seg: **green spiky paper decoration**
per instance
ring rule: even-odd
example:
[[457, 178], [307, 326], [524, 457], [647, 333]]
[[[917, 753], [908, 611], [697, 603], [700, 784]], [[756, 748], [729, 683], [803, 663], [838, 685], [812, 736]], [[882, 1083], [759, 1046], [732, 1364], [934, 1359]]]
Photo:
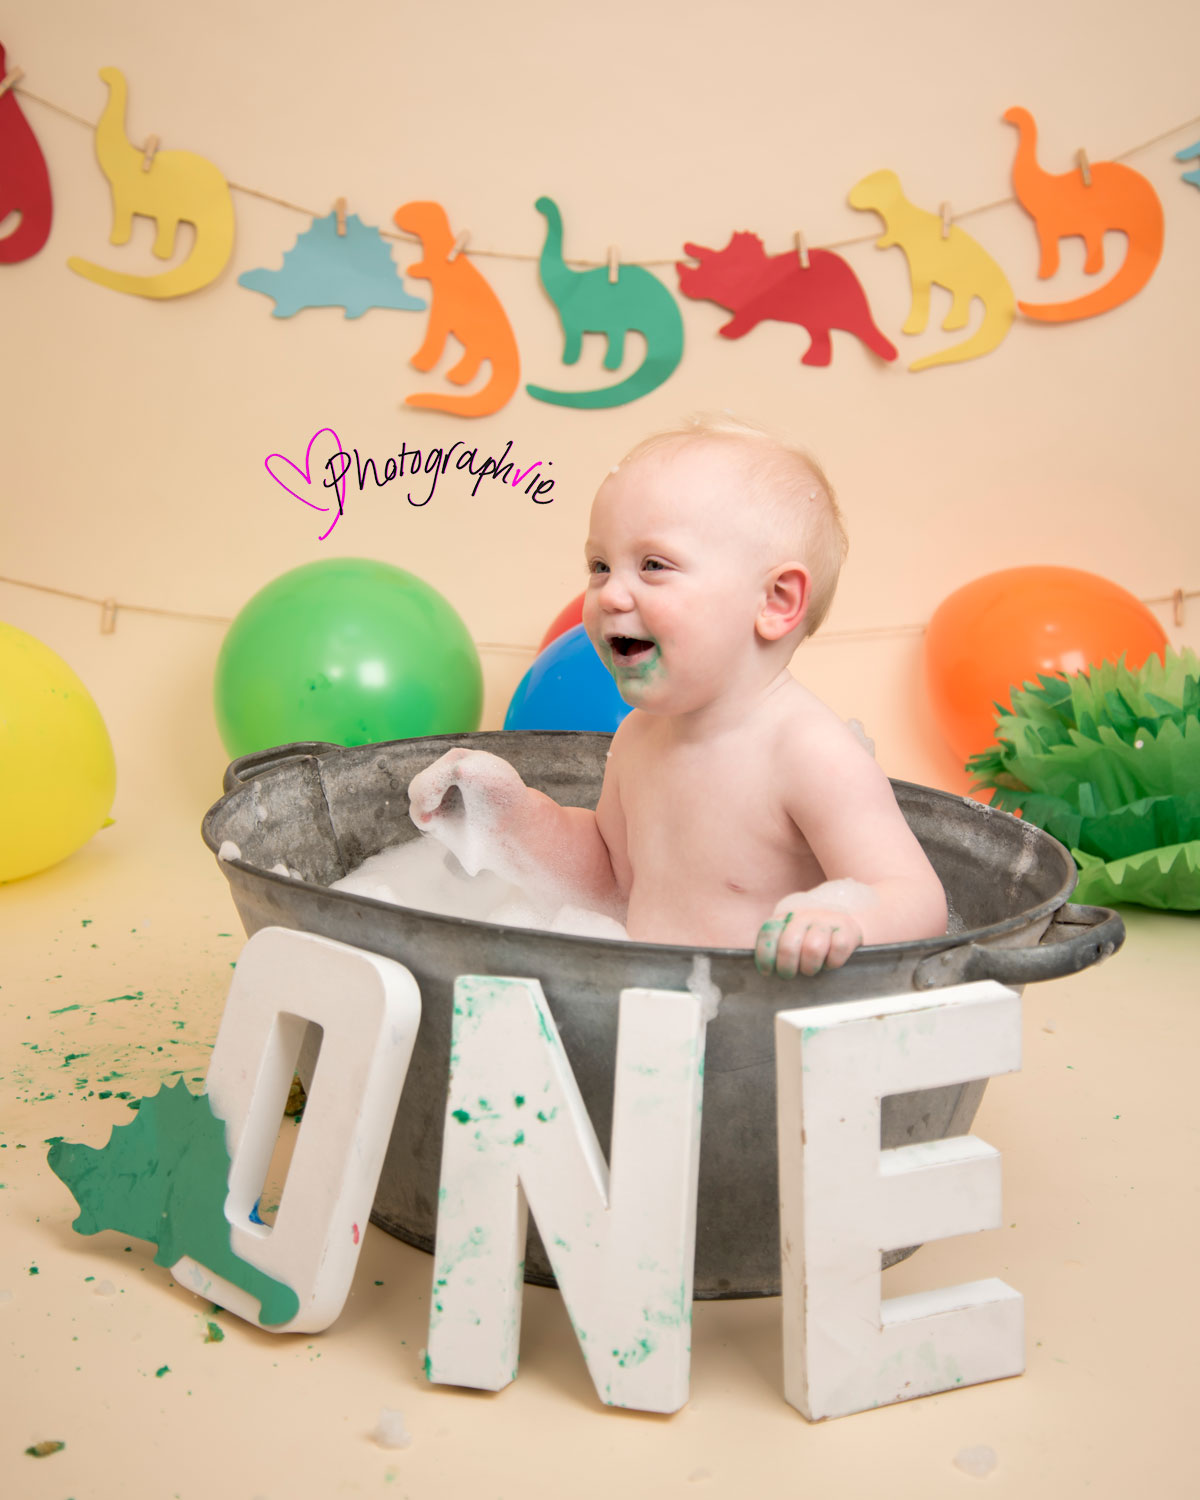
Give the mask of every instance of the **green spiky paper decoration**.
[[966, 769], [978, 777], [977, 787], [995, 788], [992, 804], [1016, 813], [1052, 834], [1070, 849], [1081, 869], [1074, 900], [1088, 904], [1134, 903], [1164, 909], [1200, 911], [1200, 661], [1195, 652], [1166, 650], [1164, 661], [1153, 655], [1136, 673], [1119, 664], [1103, 663], [1086, 673], [1038, 678], [1040, 684], [1012, 690], [1012, 710], [1001, 708], [994, 746], [970, 759]]
[[81, 1210], [72, 1227], [86, 1236], [110, 1227], [157, 1244], [156, 1263], [170, 1267], [185, 1256], [259, 1299], [264, 1327], [288, 1322], [300, 1308], [296, 1292], [238, 1257], [231, 1247], [230, 1224], [224, 1213], [230, 1163], [226, 1148], [224, 1123], [212, 1113], [207, 1095], [192, 1095], [181, 1077], [173, 1088], [163, 1084], [156, 1095], [144, 1098], [132, 1123], [112, 1129], [108, 1144], [98, 1149], [52, 1137], [47, 1163], [72, 1192]]

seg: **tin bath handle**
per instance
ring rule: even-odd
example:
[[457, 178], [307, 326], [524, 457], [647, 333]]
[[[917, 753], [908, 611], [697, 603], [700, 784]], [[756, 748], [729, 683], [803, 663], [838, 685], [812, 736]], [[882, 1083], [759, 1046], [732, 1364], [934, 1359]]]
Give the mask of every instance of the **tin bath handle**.
[[288, 745], [275, 747], [241, 756], [230, 763], [224, 774], [223, 789], [226, 793], [267, 771], [296, 759], [343, 748], [328, 742], [296, 742]]
[[1112, 909], [1093, 906], [1066, 904], [1059, 910], [1037, 946], [1025, 948], [1003, 948], [971, 943], [937, 953], [918, 964], [913, 977], [914, 987], [923, 989], [987, 979], [1010, 985], [1020, 985], [1074, 974], [1112, 955], [1125, 941], [1125, 927], [1122, 917]]

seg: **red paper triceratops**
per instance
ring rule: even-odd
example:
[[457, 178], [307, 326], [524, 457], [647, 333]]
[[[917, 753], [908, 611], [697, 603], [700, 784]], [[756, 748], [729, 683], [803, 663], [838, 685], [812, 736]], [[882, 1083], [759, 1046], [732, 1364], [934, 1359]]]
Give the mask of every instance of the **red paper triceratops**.
[[726, 338], [739, 338], [767, 319], [797, 323], [808, 329], [812, 343], [800, 362], [812, 366], [827, 366], [832, 359], [831, 333], [835, 328], [852, 333], [884, 360], [896, 359], [896, 349], [874, 323], [865, 292], [847, 261], [830, 251], [815, 249], [808, 252], [809, 265], [804, 268], [796, 251], [768, 256], [760, 238], [751, 232], [735, 232], [725, 249], [716, 251], [688, 242], [683, 250], [700, 264], [677, 263], [681, 292], [690, 298], [712, 301], [735, 315], [718, 330]]

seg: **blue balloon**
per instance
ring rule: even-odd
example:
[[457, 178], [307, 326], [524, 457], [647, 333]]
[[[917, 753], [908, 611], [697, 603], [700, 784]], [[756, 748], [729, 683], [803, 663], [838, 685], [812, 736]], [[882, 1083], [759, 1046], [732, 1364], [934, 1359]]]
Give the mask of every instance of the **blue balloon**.
[[631, 709], [620, 696], [614, 681], [589, 640], [583, 625], [577, 625], [560, 635], [540, 653], [516, 689], [504, 720], [505, 730], [589, 730], [613, 732]]

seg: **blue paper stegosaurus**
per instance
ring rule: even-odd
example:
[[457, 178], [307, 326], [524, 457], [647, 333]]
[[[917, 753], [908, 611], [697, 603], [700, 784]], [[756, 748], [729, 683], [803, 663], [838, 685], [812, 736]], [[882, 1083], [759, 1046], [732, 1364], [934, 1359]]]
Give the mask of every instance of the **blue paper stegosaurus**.
[[238, 284], [274, 298], [273, 316], [283, 318], [309, 307], [342, 306], [347, 318], [357, 318], [373, 307], [423, 311], [427, 302], [407, 292], [387, 246], [376, 228], [364, 225], [356, 214], [345, 217], [346, 235], [338, 235], [335, 214], [314, 220], [309, 229], [299, 235], [293, 248], [284, 254], [282, 269], [255, 268], [238, 277]]

